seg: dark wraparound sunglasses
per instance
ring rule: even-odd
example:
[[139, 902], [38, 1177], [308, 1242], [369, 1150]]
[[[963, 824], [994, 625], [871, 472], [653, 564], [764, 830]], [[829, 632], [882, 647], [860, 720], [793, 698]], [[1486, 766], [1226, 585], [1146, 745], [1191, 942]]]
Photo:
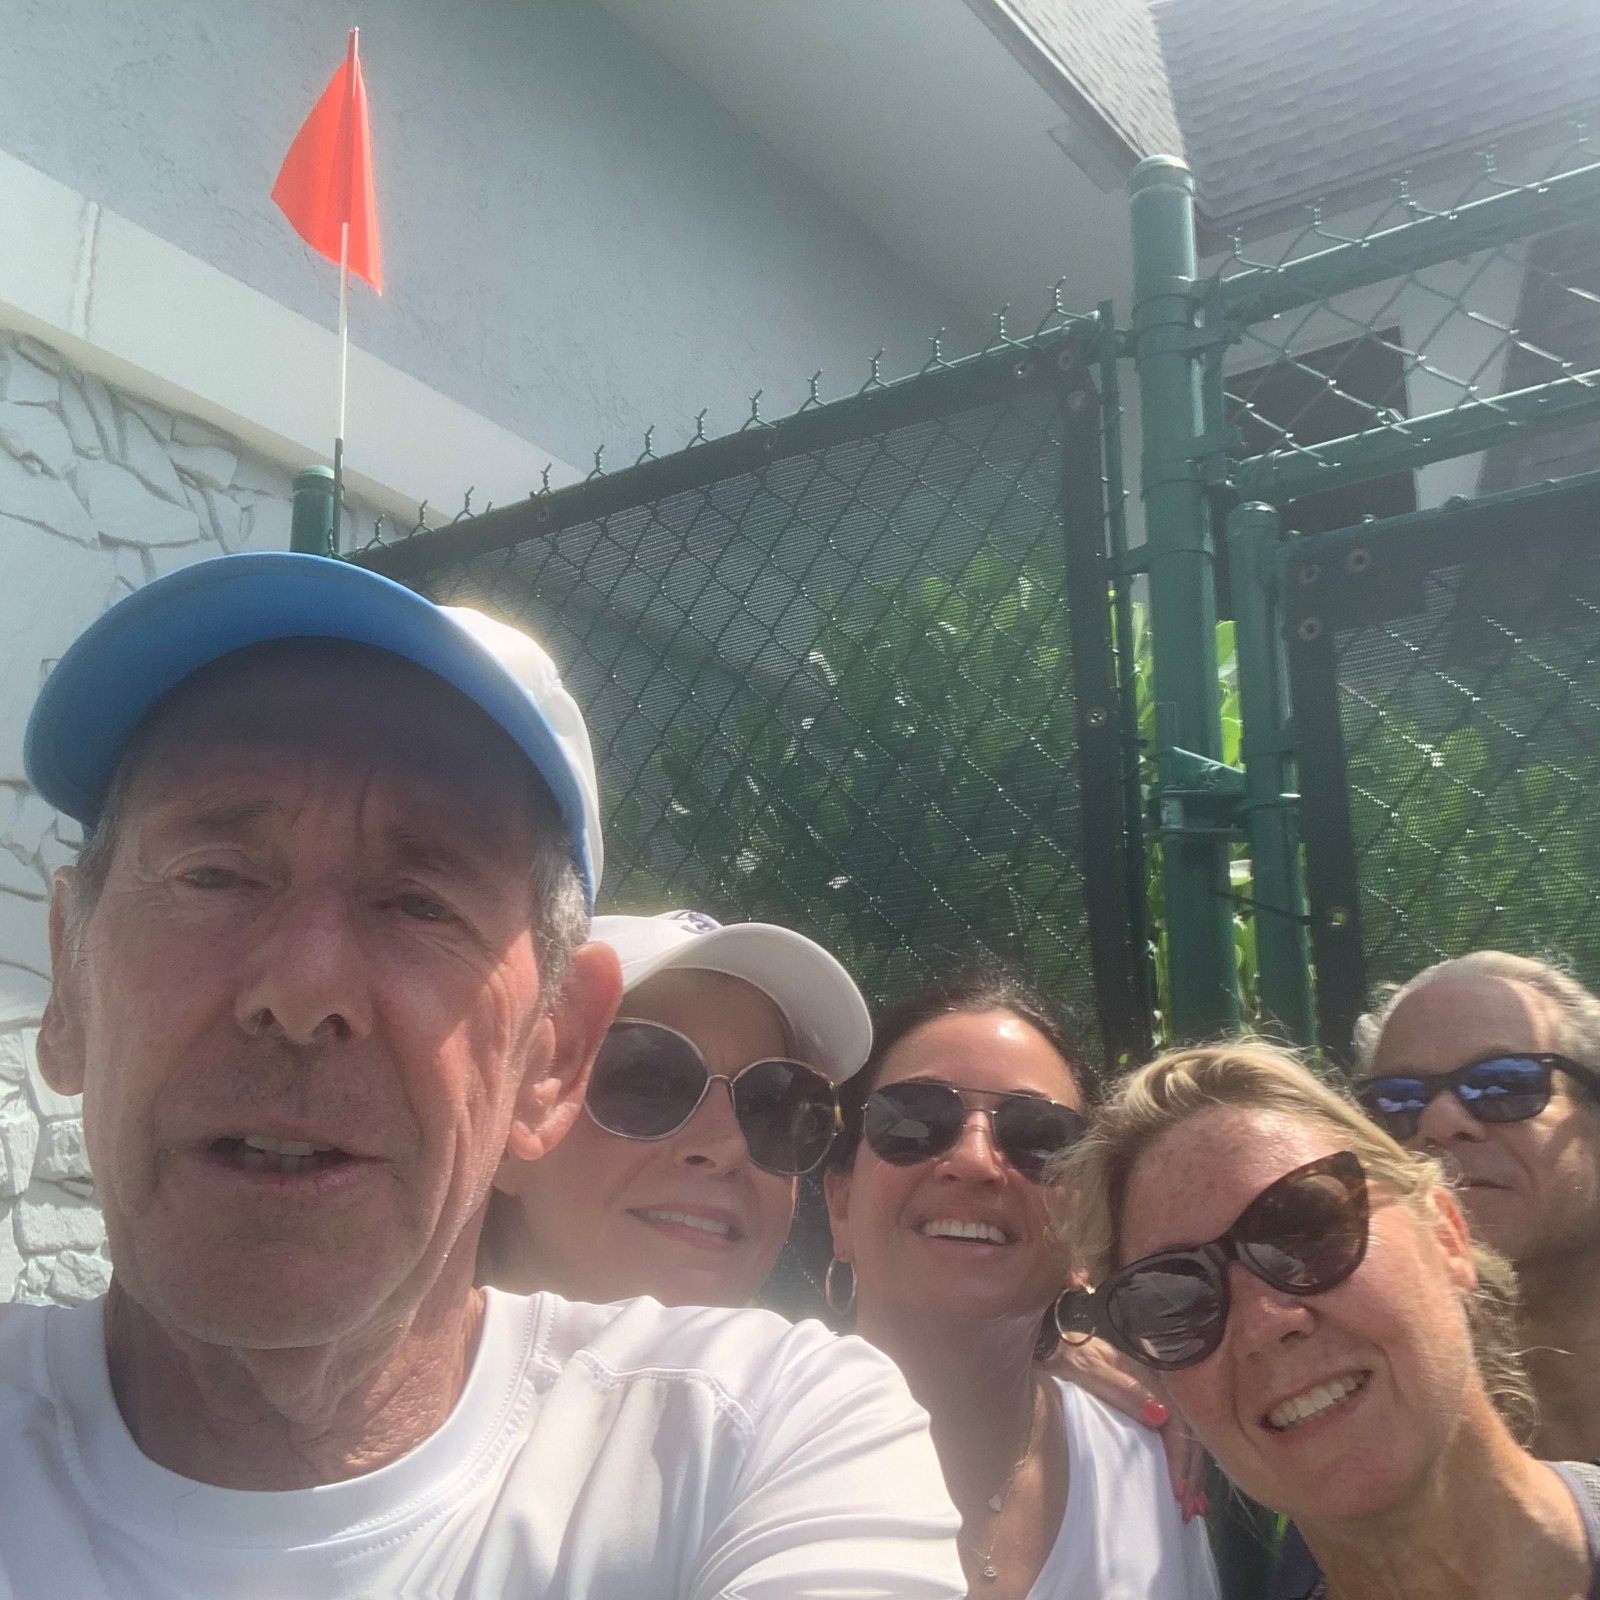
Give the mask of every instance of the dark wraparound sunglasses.
[[1108, 1278], [1096, 1291], [1079, 1295], [1070, 1320], [1083, 1330], [1097, 1332], [1138, 1361], [1160, 1370], [1178, 1370], [1206, 1360], [1222, 1343], [1230, 1307], [1227, 1267], [1235, 1262], [1275, 1289], [1295, 1296], [1312, 1296], [1336, 1287], [1358, 1268], [1367, 1250], [1369, 1206], [1364, 1172], [1355, 1154], [1340, 1151], [1289, 1172], [1262, 1191], [1221, 1237], [1194, 1247], [1162, 1251], [1137, 1260]]
[[1370, 1078], [1355, 1085], [1356, 1096], [1369, 1115], [1399, 1141], [1416, 1137], [1425, 1108], [1438, 1095], [1449, 1090], [1472, 1116], [1483, 1123], [1509, 1123], [1533, 1119], [1546, 1109], [1551, 1099], [1553, 1072], [1563, 1071], [1600, 1096], [1600, 1075], [1563, 1056], [1549, 1053], [1496, 1053], [1441, 1075], [1387, 1074]]
[[664, 1025], [640, 1019], [621, 1018], [613, 1023], [596, 1057], [585, 1102], [586, 1113], [600, 1128], [627, 1139], [661, 1140], [681, 1130], [695, 1114], [714, 1081], [727, 1084], [737, 1122], [755, 1165], [778, 1176], [795, 1176], [813, 1170], [825, 1157], [839, 1124], [835, 1085], [819, 1071], [796, 1060], [775, 1058], [754, 1061], [731, 1076], [711, 1073], [698, 1047], [688, 1037]]
[[1072, 1108], [1035, 1095], [963, 1089], [943, 1081], [918, 1079], [896, 1082], [875, 1091], [865, 1102], [862, 1131], [867, 1144], [879, 1158], [894, 1165], [910, 1165], [935, 1158], [953, 1148], [959, 1142], [972, 1109], [989, 1115], [993, 1143], [1018, 1173], [1034, 1182], [1042, 1182], [1047, 1161], [1081, 1138], [1087, 1127], [1086, 1119]]

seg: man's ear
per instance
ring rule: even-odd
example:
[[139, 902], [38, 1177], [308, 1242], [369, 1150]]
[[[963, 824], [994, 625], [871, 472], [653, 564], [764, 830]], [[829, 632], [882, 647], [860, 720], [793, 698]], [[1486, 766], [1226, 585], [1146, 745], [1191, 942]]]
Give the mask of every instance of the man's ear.
[[58, 1093], [69, 1095], [83, 1092], [86, 1060], [81, 959], [68, 932], [75, 888], [73, 867], [59, 869], [54, 877], [49, 917], [49, 938], [52, 966], [52, 984], [37, 1039], [37, 1061], [42, 1078]]
[[580, 946], [570, 958], [562, 987], [538, 1027], [549, 1044], [544, 1062], [531, 1064], [519, 1088], [505, 1154], [523, 1161], [535, 1160], [548, 1152], [569, 1131], [580, 1113], [591, 1066], [622, 997], [622, 979], [619, 960], [609, 945], [591, 941]]
[[824, 1175], [824, 1189], [833, 1243], [833, 1254], [839, 1261], [848, 1263], [852, 1259], [850, 1242], [849, 1209], [851, 1173], [830, 1168]]

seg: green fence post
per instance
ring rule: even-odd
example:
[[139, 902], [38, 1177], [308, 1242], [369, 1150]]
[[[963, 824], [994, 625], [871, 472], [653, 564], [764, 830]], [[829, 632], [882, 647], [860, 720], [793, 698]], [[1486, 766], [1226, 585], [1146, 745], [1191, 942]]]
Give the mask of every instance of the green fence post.
[[1292, 762], [1277, 553], [1278, 517], [1272, 505], [1249, 501], [1230, 512], [1227, 529], [1245, 775], [1245, 822], [1251, 857], [1258, 981], [1262, 1011], [1294, 1044], [1313, 1044], [1315, 1027], [1295, 799], [1288, 794]]
[[291, 551], [327, 556], [334, 555], [334, 474], [330, 467], [314, 465], [302, 469], [295, 475], [290, 540]]
[[[1149, 605], [1158, 739], [1215, 762], [1221, 759], [1220, 707], [1216, 657], [1212, 543], [1203, 481], [1200, 350], [1195, 323], [1196, 251], [1193, 178], [1183, 161], [1158, 155], [1140, 162], [1130, 182], [1134, 277], [1133, 336], [1143, 423], [1142, 481], [1146, 523]], [[1162, 866], [1168, 952], [1170, 1023], [1175, 1035], [1193, 1039], [1238, 1027], [1239, 1007], [1225, 834], [1185, 830], [1182, 800], [1163, 804]]]

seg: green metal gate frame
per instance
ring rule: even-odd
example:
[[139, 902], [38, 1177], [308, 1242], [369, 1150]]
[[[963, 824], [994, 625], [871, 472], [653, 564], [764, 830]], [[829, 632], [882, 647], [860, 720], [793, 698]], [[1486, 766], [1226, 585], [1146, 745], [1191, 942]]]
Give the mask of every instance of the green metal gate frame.
[[[1289, 549], [1288, 651], [1295, 692], [1300, 769], [1305, 789], [1301, 807], [1308, 840], [1307, 867], [1311, 903], [1322, 913], [1313, 921], [1320, 1037], [1331, 1056], [1347, 1060], [1357, 1018], [1365, 1008], [1369, 983], [1358, 849], [1351, 813], [1357, 786], [1351, 782], [1340, 702], [1339, 639], [1345, 632], [1417, 616], [1425, 610], [1428, 580], [1441, 569], [1493, 571], [1513, 553], [1521, 568], [1554, 568], [1576, 559], [1591, 568], [1600, 549], [1600, 472], [1398, 517], [1304, 539]], [[1564, 679], [1549, 701], [1534, 712], [1534, 727], [1570, 697], [1575, 684]], [[1535, 638], [1535, 650], [1522, 658], [1547, 677], [1552, 665]], [[1522, 840], [1526, 855], [1537, 858], [1547, 854], [1542, 841]], [[1460, 683], [1460, 698], [1471, 705], [1481, 698], [1476, 689]], [[1540, 611], [1547, 612], [1548, 594], [1542, 581], [1536, 585]], [[1480, 809], [1493, 795], [1474, 795]], [[1525, 723], [1509, 737], [1527, 737]], [[1600, 770], [1600, 749], [1591, 764]], [[1586, 793], [1582, 774], [1575, 785]], [[1519, 652], [1530, 641], [1517, 638]]]
[[[1223, 378], [1226, 353], [1250, 325], [1441, 263], [1600, 216], [1600, 162], [1344, 241], [1280, 266], [1258, 266], [1221, 278], [1199, 275], [1193, 178], [1180, 160], [1156, 156], [1140, 164], [1131, 181], [1135, 284], [1131, 351], [1137, 363], [1145, 429], [1143, 472], [1147, 543], [1123, 573], [1148, 572], [1157, 718], [1155, 805], [1161, 837], [1170, 970], [1167, 1022], [1176, 1037], [1203, 1037], [1236, 1027], [1241, 1013], [1229, 920], [1228, 864], [1236, 843], [1244, 842], [1251, 862], [1262, 1023], [1305, 1045], [1316, 1041], [1308, 914], [1293, 777], [1295, 745], [1287, 686], [1283, 596], [1291, 554], [1274, 507], [1307, 495], [1479, 451], [1508, 438], [1600, 417], [1600, 372], [1578, 372], [1514, 393], [1471, 397], [1439, 413], [1402, 419], [1317, 445], [1231, 458]], [[1242, 769], [1222, 768], [1212, 624], [1218, 520], [1226, 531], [1243, 727]], [[1318, 947], [1344, 934], [1337, 902], [1322, 908]]]

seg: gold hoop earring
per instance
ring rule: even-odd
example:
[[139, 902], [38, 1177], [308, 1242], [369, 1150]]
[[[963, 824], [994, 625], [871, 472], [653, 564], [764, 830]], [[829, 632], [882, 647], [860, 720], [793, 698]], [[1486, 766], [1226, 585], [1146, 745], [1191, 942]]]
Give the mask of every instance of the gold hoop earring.
[[[834, 1256], [830, 1261], [824, 1275], [823, 1294], [827, 1306], [838, 1316], [845, 1316], [853, 1307], [856, 1296], [856, 1284], [853, 1266]], [[841, 1305], [839, 1301], [835, 1278], [836, 1270], [843, 1265], [850, 1273], [849, 1293]]]
[[1096, 1336], [1089, 1296], [1093, 1292], [1079, 1285], [1071, 1285], [1058, 1296], [1052, 1308], [1053, 1319], [1058, 1335], [1063, 1343], [1073, 1347], [1085, 1344]]

